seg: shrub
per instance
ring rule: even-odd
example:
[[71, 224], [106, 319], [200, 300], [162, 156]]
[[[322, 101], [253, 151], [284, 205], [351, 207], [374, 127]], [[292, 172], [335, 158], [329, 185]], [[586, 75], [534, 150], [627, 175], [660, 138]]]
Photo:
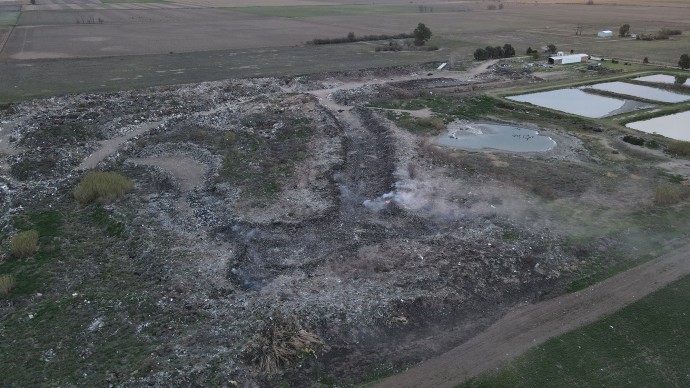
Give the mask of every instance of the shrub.
[[20, 257], [26, 257], [30, 256], [35, 252], [38, 245], [38, 232], [34, 230], [29, 230], [17, 233], [10, 241], [10, 253], [15, 256]]
[[671, 205], [677, 203], [681, 200], [681, 192], [680, 188], [673, 186], [667, 185], [657, 187], [655, 192], [654, 203], [661, 206], [666, 205]]
[[13, 289], [16, 284], [16, 282], [14, 276], [10, 275], [0, 275], [0, 295], [7, 295]]
[[627, 143], [639, 146], [643, 146], [645, 142], [643, 138], [638, 137], [630, 135], [625, 135], [622, 140]]
[[654, 149], [658, 149], [660, 148], [660, 144], [657, 141], [653, 140], [649, 140], [651, 141], [647, 141], [645, 145], [646, 145], [647, 148]]
[[684, 141], [674, 141], [668, 145], [667, 150], [671, 154], [678, 156], [690, 156], [690, 142]]
[[13, 256], [20, 257], [27, 257], [32, 255], [36, 250], [38, 244], [38, 240], [39, 236], [37, 230], [30, 230], [21, 232], [14, 236], [10, 241], [10, 251]]
[[296, 361], [301, 357], [315, 354], [314, 347], [324, 344], [318, 336], [303, 329], [296, 319], [292, 319], [276, 316], [268, 320], [245, 348], [245, 353], [248, 357], [250, 362], [258, 366], [263, 371], [269, 374], [273, 374]]
[[682, 34], [682, 31], [683, 30], [662, 28], [659, 32], [660, 35], [673, 36]]
[[87, 204], [95, 202], [104, 203], [109, 203], [123, 196], [133, 188], [132, 182], [121, 174], [110, 172], [90, 172], [84, 177], [75, 190], [73, 194], [76, 200], [83, 204]]

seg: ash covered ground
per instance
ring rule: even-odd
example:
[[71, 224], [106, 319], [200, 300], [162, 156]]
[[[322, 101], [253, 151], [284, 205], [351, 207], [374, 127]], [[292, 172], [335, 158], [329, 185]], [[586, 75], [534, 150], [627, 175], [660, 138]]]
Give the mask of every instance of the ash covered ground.
[[[585, 167], [588, 156], [579, 140], [553, 131], [559, 145], [550, 153], [523, 155], [448, 151], [430, 143], [429, 138], [397, 127], [382, 110], [367, 107], [367, 103], [381, 98], [422, 95], [434, 90], [469, 92], [521, 76], [496, 72], [459, 78], [426, 78], [409, 69], [394, 69], [385, 74], [327, 75], [300, 78], [235, 80], [116, 93], [56, 97], [11, 105], [0, 111], [2, 164], [2, 233], [4, 239], [29, 226], [41, 231], [40, 251], [30, 259], [2, 258], [4, 269], [17, 272], [17, 293], [2, 303], [2, 353], [25, 351], [18, 373], [34, 373], [29, 383], [142, 385], [152, 384], [249, 386], [355, 384], [395, 371], [455, 346], [486, 327], [510, 307], [561, 294], [581, 256], [563, 245], [563, 232], [531, 218], [540, 193], [563, 201], [597, 191], [609, 177]], [[112, 204], [82, 206], [73, 201], [72, 192], [82, 175], [91, 170], [119, 172], [134, 181], [134, 191]], [[556, 177], [548, 181], [531, 181], [505, 173], [507, 165]], [[556, 173], [548, 168], [556, 162], [561, 166]]]

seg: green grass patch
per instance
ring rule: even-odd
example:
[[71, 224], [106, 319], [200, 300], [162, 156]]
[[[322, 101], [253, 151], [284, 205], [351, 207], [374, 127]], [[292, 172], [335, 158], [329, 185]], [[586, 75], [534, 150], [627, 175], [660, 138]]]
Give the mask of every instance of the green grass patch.
[[[237, 133], [228, 141], [229, 135], [225, 134], [221, 143], [225, 147], [219, 150], [224, 156], [220, 179], [224, 179], [241, 188], [241, 196], [245, 199], [253, 199], [256, 205], [261, 206], [264, 200], [275, 197], [281, 191], [281, 183], [293, 175], [296, 163], [306, 158], [308, 153], [308, 141], [313, 133], [312, 123], [307, 119], [293, 119], [286, 123], [271, 136], [263, 136], [256, 133], [249, 133], [245, 132]], [[244, 117], [245, 125], [265, 131], [270, 131], [274, 121], [268, 114]]]
[[[231, 8], [230, 10], [259, 15], [280, 17], [293, 18], [308, 17], [331, 16], [386, 14], [417, 13], [418, 7], [406, 6], [366, 5], [315, 5], [313, 6], [260, 6]], [[410, 26], [411, 29], [415, 26]]]
[[161, 294], [157, 273], [149, 273], [158, 256], [146, 253], [144, 258], [139, 258], [141, 237], [124, 236], [120, 231], [126, 226], [126, 215], [119, 221], [103, 207], [81, 207], [72, 200], [48, 208], [34, 205], [39, 211], [15, 217], [11, 222], [41, 231], [39, 250], [30, 258], [11, 258], [0, 263], [0, 274], [13, 276], [17, 283], [7, 296], [17, 307], [6, 309], [0, 332], [0, 361], [3, 371], [0, 381], [16, 386], [100, 386], [105, 380], [117, 385], [135, 376], [140, 377], [152, 373], [158, 367], [152, 356], [170, 333], [170, 326], [179, 327], [200, 318], [200, 312], [182, 310], [171, 313], [155, 305]]
[[568, 292], [578, 291], [681, 246], [690, 234], [690, 225], [687, 221], [690, 216], [690, 207], [679, 204], [675, 206], [658, 206], [628, 214], [620, 214], [610, 210], [592, 208], [589, 212], [582, 209], [560, 214], [560, 222], [574, 225], [567, 246], [586, 262], [579, 265], [575, 276], [568, 286]]
[[21, 146], [32, 147], [38, 146], [45, 147], [49, 147], [53, 145], [57, 142], [74, 143], [96, 140], [102, 140], [103, 136], [99, 129], [95, 126], [89, 126], [76, 122], [71, 122], [73, 123], [42, 127], [32, 131], [22, 138], [19, 143]]
[[678, 184], [683, 182], [686, 179], [683, 175], [667, 173], [668, 172], [662, 172], [659, 174], [663, 177], [667, 178], [670, 183], [674, 183]]
[[109, 203], [123, 196], [133, 188], [133, 183], [127, 178], [120, 174], [112, 172], [90, 172], [81, 181], [73, 193], [75, 199], [82, 204], [87, 204], [95, 202], [102, 203]]
[[[619, 60], [618, 63], [614, 63], [607, 59], [603, 62], [599, 62], [600, 65], [610, 70], [626, 72], [630, 72], [643, 71], [649, 70], [650, 67], [651, 66], [637, 63], [627, 62], [623, 60]], [[625, 64], [628, 63], [628, 65]]]
[[30, 257], [24, 256], [16, 256], [0, 264], [0, 273], [11, 274], [15, 278], [17, 283], [13, 295], [25, 295], [30, 294], [50, 284], [54, 272], [49, 269], [54, 263], [55, 259], [61, 259], [61, 253], [60, 244], [56, 238], [62, 236], [63, 226], [63, 219], [60, 212], [53, 209], [42, 210], [14, 218], [13, 223], [16, 228], [27, 229], [36, 233], [36, 243]]
[[2, 381], [20, 386], [39, 386], [44, 385], [67, 386], [99, 386], [107, 379], [124, 380], [131, 376], [147, 374], [148, 370], [137, 370], [149, 354], [155, 350], [158, 341], [150, 341], [146, 335], [138, 335], [134, 326], [127, 315], [119, 315], [123, 308], [117, 307], [118, 301], [112, 299], [112, 306], [102, 309], [111, 311], [98, 311], [101, 301], [111, 295], [87, 295], [52, 300], [40, 300], [29, 307], [18, 309], [13, 318], [3, 322], [3, 339], [0, 343], [0, 362], [3, 366]]
[[405, 111], [401, 113], [389, 111], [387, 114], [387, 118], [392, 121], [398, 126], [414, 133], [429, 135], [437, 135], [446, 127], [446, 123], [442, 119], [434, 117], [422, 118], [414, 117]]
[[15, 26], [20, 15], [20, 12], [4, 11], [0, 11], [0, 26]]
[[404, 100], [388, 100], [373, 102], [371, 106], [380, 108], [389, 109], [416, 110], [428, 108], [433, 112], [442, 115], [446, 121], [450, 121], [454, 118], [474, 119], [479, 118], [493, 112], [499, 101], [489, 96], [483, 96], [467, 98], [461, 98], [449, 96], [430, 96], [419, 98]]
[[125, 224], [116, 220], [101, 206], [97, 206], [91, 215], [96, 224], [102, 228], [107, 236], [114, 237], [118, 237], [122, 236], [125, 228]]
[[686, 386], [690, 382], [687, 372], [690, 361], [690, 316], [686, 311], [690, 300], [690, 277], [686, 276], [680, 280], [599, 321], [551, 340], [529, 351], [498, 372], [485, 374], [462, 385], [464, 387], [553, 387], [630, 386], [648, 387], [657, 386]]

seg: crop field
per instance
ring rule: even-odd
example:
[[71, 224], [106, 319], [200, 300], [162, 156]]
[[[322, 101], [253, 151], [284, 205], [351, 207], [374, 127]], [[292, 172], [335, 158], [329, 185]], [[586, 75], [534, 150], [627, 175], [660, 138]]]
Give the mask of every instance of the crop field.
[[399, 13], [419, 13], [418, 9], [413, 6], [392, 6], [352, 5], [344, 5], [340, 6], [334, 5], [322, 5], [320, 6], [290, 6], [246, 7], [232, 8], [240, 12], [270, 16], [293, 18], [297, 18], [327, 16], [333, 16], [356, 15], [360, 16], [377, 15], [385, 15]]
[[9, 86], [0, 95], [0, 104], [35, 97], [99, 90], [113, 91], [173, 84], [182, 84], [239, 77], [289, 76], [328, 71], [347, 71], [358, 67], [369, 68], [405, 65], [443, 58], [441, 53], [412, 52], [393, 55], [386, 53], [372, 53], [366, 44], [328, 45], [313, 47], [276, 48], [260, 50], [237, 50], [124, 57], [118, 57], [23, 61], [0, 61], [0, 84]]
[[[23, 11], [0, 54], [3, 76], [13, 89], [0, 98], [6, 100], [12, 95], [40, 95], [52, 90], [89, 90], [179, 83], [252, 75], [296, 74], [448, 59], [451, 55], [459, 59], [470, 60], [475, 47], [511, 43], [520, 54], [528, 47], [539, 49], [552, 42], [562, 51], [572, 50], [607, 57], [620, 57], [640, 60], [647, 56], [652, 63], [675, 65], [680, 52], [688, 47], [690, 35], [684, 34], [665, 41], [639, 41], [619, 38], [601, 39], [596, 37], [596, 31], [605, 28], [615, 29], [623, 23], [630, 23], [632, 32], [656, 31], [661, 28], [689, 29], [690, 8], [653, 7], [654, 19], [634, 6], [596, 5], [596, 12], [584, 4], [536, 4], [509, 3], [501, 11], [489, 11], [482, 2], [465, 2], [433, 5], [432, 13], [419, 13], [417, 7], [404, 4], [349, 5], [335, 2], [307, 6], [299, 2], [279, 6], [267, 1], [264, 8], [240, 3], [208, 3], [199, 1], [188, 3], [189, 9], [101, 9], [52, 11], [40, 10]], [[305, 42], [318, 38], [344, 37], [349, 31], [359, 35], [410, 32], [419, 21], [425, 23], [434, 33], [430, 43], [441, 47], [441, 51], [426, 53], [374, 53], [374, 47], [366, 43], [339, 45], [327, 49], [303, 46]], [[35, 58], [65, 58], [66, 62], [56, 62], [55, 67], [25, 66], [15, 61]], [[91, 67], [100, 61], [103, 65], [92, 70], [107, 69], [112, 76], [90, 79]], [[117, 56], [133, 56], [126, 67], [117, 67]], [[575, 36], [574, 30], [578, 24], [584, 24], [583, 36]], [[63, 71], [75, 74], [74, 78], [54, 77]], [[84, 62], [66, 59], [85, 57], [101, 58]], [[43, 79], [42, 85], [30, 86], [35, 78]], [[82, 70], [78, 75], [70, 69], [73, 65]], [[223, 8], [204, 9], [214, 4]], [[191, 69], [206, 69], [191, 74]], [[35, 74], [40, 69], [47, 74]], [[225, 56], [219, 50], [228, 50]]]
[[[654, 9], [655, 18], [650, 19], [635, 6], [597, 6], [594, 14], [588, 6], [560, 4], [511, 4], [501, 11], [489, 11], [476, 2], [449, 5], [436, 5], [432, 12], [419, 13], [417, 6], [348, 5], [239, 7], [208, 10], [198, 9], [108, 10], [24, 11], [19, 20], [19, 24], [0, 56], [4, 58], [69, 57], [148, 54], [242, 48], [292, 46], [317, 38], [340, 37], [351, 31], [359, 35], [410, 32], [419, 21], [431, 27], [437, 39], [450, 49], [466, 49], [468, 41], [478, 45], [511, 43], [522, 51], [528, 46], [538, 48], [552, 42], [563, 50], [582, 51], [604, 56], [636, 57], [644, 54], [654, 62], [675, 63], [678, 51], [687, 46], [689, 38], [682, 35], [663, 42], [641, 42], [628, 39], [598, 39], [595, 32], [605, 28], [615, 29], [623, 23], [629, 23], [633, 33], [652, 32], [662, 28], [689, 29], [690, 8], [684, 8], [658, 7]], [[574, 30], [579, 23], [584, 25], [583, 35], [575, 37]], [[85, 25], [90, 20], [103, 21]], [[473, 50], [469, 50], [465, 54], [468, 58]]]

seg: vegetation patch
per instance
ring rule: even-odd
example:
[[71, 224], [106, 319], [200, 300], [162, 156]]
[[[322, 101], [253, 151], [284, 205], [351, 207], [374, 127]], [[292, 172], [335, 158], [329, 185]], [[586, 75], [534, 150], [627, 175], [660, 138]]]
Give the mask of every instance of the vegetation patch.
[[20, 12], [4, 12], [0, 11], [0, 26], [15, 26], [20, 15]]
[[243, 189], [241, 194], [245, 199], [253, 198], [260, 199], [274, 197], [281, 189], [281, 183], [293, 174], [295, 165], [306, 158], [308, 151], [308, 141], [311, 137], [313, 132], [309, 119], [294, 119], [284, 123], [281, 128], [273, 129], [273, 125], [281, 121], [267, 116], [257, 114], [248, 116], [243, 119], [243, 124], [253, 128], [253, 131], [236, 132], [232, 135], [226, 134], [223, 141], [225, 147], [222, 151], [224, 155], [220, 178], [227, 180]]
[[16, 284], [16, 279], [11, 275], [0, 275], [0, 295], [8, 295], [15, 286]]
[[363, 5], [316, 5], [314, 6], [262, 6], [234, 8], [231, 10], [255, 14], [290, 18], [307, 17], [330, 16], [358, 15], [408, 13], [414, 13], [419, 12], [417, 8], [409, 6]]
[[81, 181], [73, 193], [75, 199], [82, 204], [89, 204], [94, 202], [103, 203], [108, 203], [112, 202], [128, 193], [133, 188], [133, 184], [129, 179], [122, 175], [114, 172], [90, 172]]
[[[72, 122], [63, 124], [51, 126], [42, 126], [37, 129], [30, 132], [20, 140], [20, 145], [25, 146], [34, 147], [38, 146], [45, 147], [54, 147], [55, 144], [60, 144], [80, 142], [95, 140], [101, 140], [103, 137], [102, 133], [94, 126], [89, 126], [76, 122]], [[78, 119], [74, 118], [69, 121]]]
[[29, 231], [24, 231], [17, 234], [10, 240], [10, 252], [13, 256], [21, 258], [27, 257], [32, 255], [36, 250], [38, 246], [39, 235], [36, 230], [27, 230]]
[[61, 158], [59, 151], [55, 149], [49, 149], [42, 152], [33, 152], [10, 166], [10, 174], [17, 179], [21, 181], [26, 181], [52, 177], [56, 172], [56, 165]]
[[686, 351], [690, 346], [690, 315], [685, 312], [690, 301], [690, 277], [686, 277], [599, 321], [548, 341], [534, 348], [499, 371], [485, 374], [461, 385], [465, 387], [534, 387], [547, 386], [570, 387], [590, 385], [611, 386], [627, 385], [629, 381], [638, 386], [676, 386], [687, 380], [686, 368], [690, 363], [690, 354]]
[[645, 140], [643, 138], [630, 135], [625, 135], [622, 139], [624, 142], [635, 145], [639, 146], [643, 146], [645, 144]]
[[678, 247], [685, 243], [690, 229], [687, 220], [690, 215], [690, 207], [679, 204], [675, 206], [655, 206], [628, 215], [610, 214], [603, 209], [595, 210], [599, 217], [586, 213], [586, 217], [580, 216], [576, 220], [574, 215], [582, 211], [578, 209], [571, 213], [565, 213], [561, 216], [583, 223], [583, 231], [574, 232], [567, 243], [577, 256], [587, 260], [579, 265], [575, 276], [568, 286], [568, 291], [573, 292], [583, 289]]
[[684, 141], [674, 141], [669, 144], [667, 148], [667, 152], [673, 155], [679, 156], [686, 157], [690, 156], [690, 142]]
[[479, 118], [492, 112], [499, 105], [496, 99], [489, 96], [470, 97], [434, 96], [429, 96], [412, 99], [400, 100], [384, 100], [373, 102], [370, 106], [387, 109], [416, 110], [428, 108], [433, 112], [441, 115], [445, 121], [449, 122], [456, 118], [473, 119]]
[[442, 119], [434, 117], [422, 118], [414, 117], [406, 112], [399, 113], [395, 112], [387, 112], [387, 118], [392, 121], [398, 126], [415, 133], [430, 135], [436, 135], [446, 128], [446, 124]]
[[274, 374], [302, 358], [315, 356], [317, 347], [323, 345], [322, 340], [316, 335], [302, 328], [297, 319], [278, 316], [267, 319], [263, 326], [246, 347], [245, 351], [251, 363], [256, 365], [267, 374]]
[[677, 186], [667, 185], [663, 185], [656, 188], [654, 198], [654, 202], [656, 205], [663, 206], [672, 205], [677, 203], [681, 201], [683, 192], [682, 194], [681, 188]]

